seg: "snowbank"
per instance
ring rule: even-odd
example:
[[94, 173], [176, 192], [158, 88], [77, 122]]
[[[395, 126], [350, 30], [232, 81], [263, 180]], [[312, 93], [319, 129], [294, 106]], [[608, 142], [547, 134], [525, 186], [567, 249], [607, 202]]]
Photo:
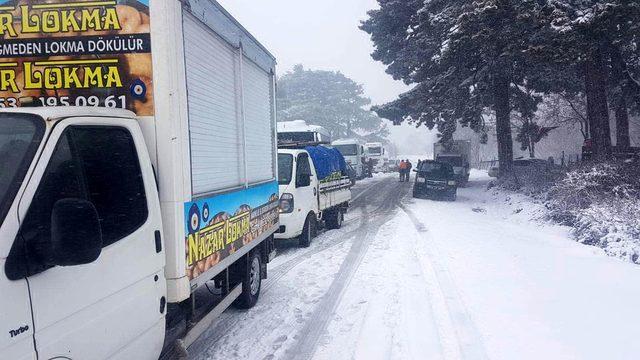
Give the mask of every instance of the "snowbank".
[[573, 233], [577, 240], [583, 243], [603, 248], [609, 254], [636, 263], [640, 263], [640, 171], [637, 164], [613, 163], [598, 163], [584, 166], [569, 172], [549, 190], [546, 204], [549, 210], [549, 218], [573, 227]]

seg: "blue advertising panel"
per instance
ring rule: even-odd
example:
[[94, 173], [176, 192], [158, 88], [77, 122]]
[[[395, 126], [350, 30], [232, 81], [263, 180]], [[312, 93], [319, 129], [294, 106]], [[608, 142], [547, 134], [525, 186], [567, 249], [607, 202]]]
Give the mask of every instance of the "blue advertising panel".
[[187, 274], [189, 278], [193, 279], [205, 272], [244, 246], [261, 237], [278, 224], [278, 183], [274, 181], [269, 183], [243, 190], [185, 203], [184, 208], [186, 239], [186, 254]]

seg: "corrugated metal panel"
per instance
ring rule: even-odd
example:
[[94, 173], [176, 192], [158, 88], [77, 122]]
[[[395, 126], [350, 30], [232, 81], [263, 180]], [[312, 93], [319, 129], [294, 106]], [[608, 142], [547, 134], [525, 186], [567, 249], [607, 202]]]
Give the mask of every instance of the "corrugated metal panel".
[[190, 14], [184, 13], [184, 35], [187, 81], [192, 168], [192, 185], [195, 196], [244, 185], [242, 157], [241, 122], [239, 120], [237, 83], [238, 53]]
[[244, 105], [245, 110], [246, 147], [248, 180], [251, 184], [275, 178], [272, 150], [273, 152], [273, 134], [272, 123], [271, 76], [246, 58], [245, 58], [243, 64]]
[[219, 4], [213, 0], [189, 0], [182, 2], [189, 5], [187, 7], [192, 14], [232, 45], [237, 48], [242, 44], [246, 56], [257, 64], [266, 71], [275, 73], [275, 58], [245, 29]]

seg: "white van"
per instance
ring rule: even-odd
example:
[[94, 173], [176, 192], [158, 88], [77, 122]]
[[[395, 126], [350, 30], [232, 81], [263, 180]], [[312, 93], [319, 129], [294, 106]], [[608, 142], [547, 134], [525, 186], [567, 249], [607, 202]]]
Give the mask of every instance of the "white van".
[[[0, 339], [0, 359], [158, 359], [165, 343], [183, 351], [208, 327], [216, 316], [232, 303], [248, 308], [257, 302], [267, 263], [273, 254], [273, 234], [278, 228], [278, 184], [276, 179], [275, 58], [214, 1], [164, 0], [78, 3], [70, 10], [68, 1], [56, 0], [45, 3], [51, 16], [70, 16], [69, 12], [102, 14], [100, 29], [79, 30], [73, 38], [64, 33], [35, 36], [17, 31], [17, 41], [29, 44], [32, 50], [54, 38], [76, 49], [61, 59], [45, 52], [15, 60], [3, 53], [2, 83], [14, 89], [0, 92], [0, 103], [9, 107], [38, 104], [47, 106], [0, 110], [0, 315], [0, 324], [6, 329]], [[205, 283], [220, 294], [215, 310], [196, 318], [192, 293]], [[179, 312], [186, 329], [165, 340], [165, 319], [169, 311]], [[89, 46], [116, 42], [129, 39], [135, 48], [123, 47], [116, 53], [88, 53]], [[42, 1], [21, 1], [22, 11], [41, 13]], [[0, 15], [14, 16], [13, 5], [0, 6]], [[25, 89], [23, 76], [44, 80]]]

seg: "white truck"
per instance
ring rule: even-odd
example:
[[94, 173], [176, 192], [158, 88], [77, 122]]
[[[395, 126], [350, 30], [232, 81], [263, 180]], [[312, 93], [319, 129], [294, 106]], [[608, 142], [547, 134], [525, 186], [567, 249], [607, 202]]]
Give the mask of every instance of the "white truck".
[[331, 134], [326, 128], [316, 125], [309, 125], [303, 120], [295, 120], [293, 121], [278, 122], [277, 126], [278, 140], [278, 144], [297, 144], [301, 143], [318, 144], [331, 144]]
[[388, 172], [389, 170], [388, 164], [389, 158], [387, 151], [383, 144], [379, 142], [374, 142], [370, 143], [366, 143], [364, 147], [365, 147], [367, 157], [369, 161], [373, 161], [373, 172]]
[[456, 179], [460, 186], [464, 186], [468, 183], [470, 175], [471, 143], [469, 140], [453, 140], [444, 144], [439, 142], [434, 144], [434, 159], [437, 161], [447, 163], [453, 167]]
[[[0, 343], [0, 359], [157, 359], [165, 348], [184, 351], [231, 302], [246, 308], [256, 303], [273, 249], [273, 235], [279, 227], [275, 106], [275, 59], [216, 2], [191, 0], [109, 1], [78, 2], [34, 1], [4, 2], [0, 8], [5, 42], [12, 45], [1, 56], [0, 104], [4, 107], [43, 106], [0, 110]], [[197, 312], [194, 293], [204, 284], [218, 294], [210, 311]], [[167, 337], [166, 319], [171, 317], [183, 325]], [[49, 19], [65, 18], [65, 22], [48, 20], [45, 35], [43, 14]]]
[[358, 140], [354, 139], [340, 139], [332, 142], [332, 146], [338, 150], [344, 157], [347, 164], [351, 165], [355, 171], [357, 179], [363, 179], [365, 175], [364, 161], [366, 161], [366, 156], [364, 147]]
[[[275, 236], [276, 239], [289, 239], [298, 238], [300, 246], [307, 247], [323, 225], [330, 229], [337, 229], [341, 227], [344, 218], [344, 214], [348, 209], [351, 198], [351, 180], [346, 176], [338, 171], [326, 171], [327, 163], [320, 164], [328, 155], [312, 156], [308, 150], [326, 152], [321, 145], [314, 148], [292, 147], [279, 149], [278, 156], [278, 176], [280, 192], [280, 227]], [[336, 156], [342, 156], [336, 151]], [[325, 149], [329, 151], [334, 149]]]

